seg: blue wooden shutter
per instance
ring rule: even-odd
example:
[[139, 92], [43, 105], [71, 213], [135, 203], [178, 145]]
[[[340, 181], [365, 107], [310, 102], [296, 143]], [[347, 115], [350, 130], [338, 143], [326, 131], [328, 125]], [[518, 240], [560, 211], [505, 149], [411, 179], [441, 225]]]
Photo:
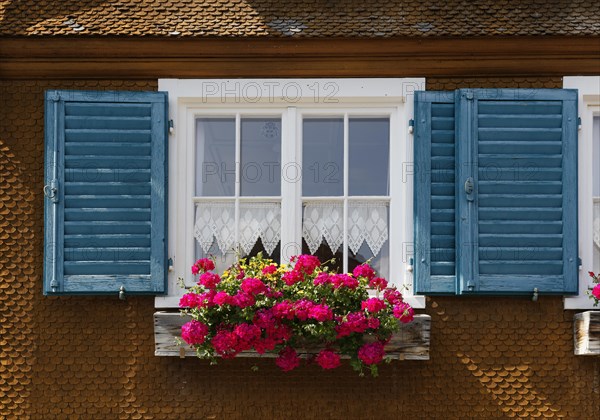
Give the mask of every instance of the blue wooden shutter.
[[[460, 289], [462, 293], [514, 294], [531, 293], [536, 289], [541, 293], [577, 293], [577, 96], [577, 91], [541, 89], [527, 90], [492, 89], [464, 89], [457, 93], [457, 125], [459, 172], [458, 184], [459, 244], [460, 250], [458, 264]], [[469, 184], [473, 186], [472, 192], [468, 192]]]
[[415, 240], [415, 293], [438, 294], [454, 294], [456, 290], [456, 271], [455, 258], [456, 254], [455, 221], [455, 184], [456, 172], [455, 149], [455, 92], [428, 91], [415, 93], [415, 131], [414, 135], [415, 165], [414, 187], [415, 211], [414, 222]]
[[164, 293], [166, 289], [166, 260], [167, 234], [166, 211], [167, 145], [167, 95], [161, 92], [47, 91], [45, 106], [45, 233], [44, 294], [117, 294], [122, 286], [126, 293]]

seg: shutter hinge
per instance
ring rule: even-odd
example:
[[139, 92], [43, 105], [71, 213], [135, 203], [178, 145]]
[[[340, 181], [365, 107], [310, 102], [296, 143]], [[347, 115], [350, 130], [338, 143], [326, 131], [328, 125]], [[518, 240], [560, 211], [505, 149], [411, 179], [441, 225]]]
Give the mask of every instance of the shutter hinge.
[[582, 126], [582, 124], [581, 117], [578, 117], [577, 120], [577, 126], [578, 130], [581, 130]]
[[167, 260], [168, 266], [168, 272], [172, 272], [174, 269], [173, 263], [173, 259], [172, 258], [168, 258], [168, 262]]
[[174, 123], [172, 119], [170, 119], [169, 121], [168, 119], [168, 124], [169, 134], [172, 134], [174, 130]]
[[581, 257], [578, 257], [577, 259], [578, 269], [581, 270], [582, 268], [582, 261]]
[[408, 131], [411, 135], [414, 131], [414, 119], [410, 119], [409, 122], [408, 127]]
[[126, 300], [125, 289], [124, 285], [122, 285], [119, 290], [119, 295], [118, 295], [120, 300]]
[[54, 91], [49, 97], [50, 100], [54, 102], [56, 102], [60, 101], [60, 95], [58, 91]]

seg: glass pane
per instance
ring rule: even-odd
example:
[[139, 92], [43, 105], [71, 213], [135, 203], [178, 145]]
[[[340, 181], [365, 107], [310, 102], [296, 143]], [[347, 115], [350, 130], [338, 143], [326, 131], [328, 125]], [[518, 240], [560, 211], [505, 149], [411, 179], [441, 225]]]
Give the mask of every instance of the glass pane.
[[389, 141], [390, 131], [388, 118], [351, 118], [349, 122], [349, 195], [357, 196], [372, 195], [389, 195]]
[[593, 124], [593, 175], [592, 173], [593, 179], [592, 185], [594, 201], [593, 220], [594, 237], [593, 256], [593, 271], [596, 273], [600, 272], [600, 163], [600, 117], [594, 117]]
[[302, 192], [303, 196], [343, 196], [343, 181], [344, 177], [343, 166], [344, 147], [343, 142], [343, 118], [308, 118], [303, 120], [303, 147]]
[[279, 196], [281, 192], [281, 120], [273, 118], [246, 118], [241, 120], [241, 196]]
[[195, 196], [233, 196], [235, 192], [235, 118], [198, 118], [196, 122], [196, 179]]

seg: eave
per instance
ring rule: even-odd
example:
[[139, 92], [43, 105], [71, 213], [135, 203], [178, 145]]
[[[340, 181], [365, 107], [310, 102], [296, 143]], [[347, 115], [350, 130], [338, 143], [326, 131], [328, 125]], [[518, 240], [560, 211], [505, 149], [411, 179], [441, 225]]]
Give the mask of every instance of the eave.
[[413, 76], [438, 77], [551, 76], [600, 74], [600, 37], [571, 37], [443, 38], [330, 38], [326, 39], [308, 38], [99, 38], [33, 38], [0, 38], [0, 78], [5, 79], [133, 79], [226, 77], [408, 77]]

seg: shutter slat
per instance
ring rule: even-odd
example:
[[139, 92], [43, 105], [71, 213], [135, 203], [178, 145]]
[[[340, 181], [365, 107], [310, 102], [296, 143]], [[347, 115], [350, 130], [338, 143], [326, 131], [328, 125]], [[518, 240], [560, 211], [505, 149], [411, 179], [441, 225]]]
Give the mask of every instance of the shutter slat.
[[562, 233], [562, 221], [538, 221], [538, 223], [532, 223], [529, 221], [517, 221], [513, 220], [507, 221], [497, 221], [499, 220], [487, 221], [480, 216], [479, 227], [479, 233], [495, 233], [499, 234], [506, 233], [538, 233], [545, 234]]
[[537, 128], [522, 128], [482, 128], [478, 129], [479, 141], [495, 142], [505, 142], [505, 141], [518, 143], [523, 142], [527, 142], [533, 144], [537, 142], [543, 142], [560, 141], [562, 134], [562, 128], [549, 128], [545, 129]]
[[529, 220], [527, 221], [536, 220], [561, 220], [562, 216], [562, 212], [560, 209], [552, 208], [542, 208], [538, 207], [524, 208], [515, 207], [509, 208], [497, 208], [489, 207], [478, 209], [479, 217], [485, 220]]
[[71, 275], [131, 275], [150, 274], [150, 266], [148, 261], [130, 261], [126, 262], [114, 261], [64, 261], [64, 272], [66, 276]]
[[122, 142], [104, 143], [94, 143], [72, 142], [65, 145], [66, 153], [67, 153], [73, 156], [79, 155], [110, 156], [128, 156], [149, 155], [151, 149], [151, 145], [146, 143], [126, 143]]
[[146, 208], [138, 209], [87, 209], [84, 208], [80, 209], [65, 209], [64, 214], [65, 214], [64, 221], [113, 221], [117, 222], [140, 221], [150, 221], [151, 217], [151, 209]]
[[480, 208], [487, 207], [514, 207], [517, 202], [519, 207], [534, 207], [538, 208], [551, 207], [556, 208], [561, 206], [563, 198], [561, 194], [531, 194], [524, 193], [520, 194], [479, 194], [479, 202]]
[[558, 181], [523, 181], [501, 182], [487, 181], [479, 179], [479, 194], [490, 194], [494, 193], [501, 194], [517, 194], [530, 193], [533, 187], [538, 194], [558, 194], [562, 193], [562, 183]]
[[535, 142], [528, 139], [521, 141], [509, 141], [507, 140], [498, 142], [482, 141], [479, 142], [479, 152], [483, 154], [497, 154], [501, 153], [508, 154], [522, 154], [522, 153], [542, 155], [561, 153], [562, 147], [562, 143], [559, 141], [541, 141]]
[[144, 117], [150, 115], [151, 109], [151, 104], [144, 104], [109, 102], [100, 103], [72, 102], [67, 102], [65, 105], [65, 111], [67, 115], [72, 116], [119, 116], [123, 118], [126, 117]]
[[562, 247], [542, 247], [512, 246], [513, 244], [510, 246], [505, 247], [497, 246], [490, 247], [480, 246], [479, 249], [479, 256], [480, 260], [492, 259], [501, 260], [534, 261], [532, 260], [556, 260], [562, 258]]
[[83, 195], [87, 193], [92, 189], [101, 195], [151, 195], [151, 186], [146, 182], [69, 182], [65, 182], [65, 195]]
[[66, 143], [77, 142], [93, 142], [91, 143], [103, 142], [107, 143], [118, 142], [151, 143], [151, 132], [148, 130], [135, 130], [97, 129], [69, 129], [65, 131], [65, 139]]
[[66, 182], [88, 182], [101, 183], [124, 182], [129, 182], [144, 183], [149, 186], [149, 183], [151, 179], [151, 169], [132, 169], [128, 168], [115, 170], [113, 169], [91, 168], [70, 168], [66, 170], [65, 176]]
[[517, 261], [509, 260], [507, 261], [497, 260], [493, 262], [487, 261], [481, 261], [479, 264], [479, 273], [485, 275], [487, 274], [517, 276], [518, 275], [558, 275], [562, 274], [562, 261], [553, 260], [547, 261]]
[[149, 114], [147, 116], [135, 117], [123, 117], [101, 116], [75, 116], [67, 115], [65, 118], [65, 129], [114, 129], [133, 130], [149, 130], [151, 127], [151, 120]]
[[535, 246], [542, 247], [558, 247], [562, 246], [563, 236], [562, 234], [523, 234], [519, 233], [513, 234], [495, 234], [479, 233], [478, 238], [478, 244], [483, 247], [496, 246], [503, 247], [510, 246], [531, 247]]
[[150, 259], [151, 247], [118, 247], [112, 246], [110, 247], [96, 247], [92, 248], [78, 247], [71, 247], [65, 248], [65, 261], [142, 261], [149, 261]]
[[478, 125], [481, 128], [497, 127], [504, 128], [509, 128], [514, 127], [515, 124], [522, 128], [561, 128], [562, 116], [559, 112], [559, 114], [546, 115], [542, 114], [479, 114]]
[[146, 234], [106, 234], [85, 234], [65, 235], [64, 239], [65, 247], [75, 248], [73, 247], [87, 248], [108, 247], [112, 246], [119, 247], [149, 247], [151, 244], [151, 238], [150, 233]]
[[150, 169], [152, 162], [150, 156], [120, 156], [115, 154], [111, 156], [96, 156], [92, 155], [80, 156], [77, 155], [65, 157], [65, 170], [86, 168], [93, 169], [112, 169], [116, 170], [139, 169]]
[[[57, 117], [46, 119], [54, 127], [46, 127], [47, 155], [58, 152], [60, 169], [57, 180], [60, 196], [57, 205], [46, 201], [47, 213], [51, 213], [57, 229], [45, 239], [54, 239], [55, 259], [45, 259], [45, 293], [104, 293], [117, 294], [122, 286], [129, 293], [162, 293], [166, 287], [166, 204], [167, 98], [164, 93], [144, 92], [94, 92], [62, 91], [47, 93], [46, 112]], [[47, 178], [53, 172], [46, 170]]]
[[67, 221], [65, 222], [64, 235], [91, 234], [149, 234], [151, 229], [151, 225], [149, 221], [136, 222], [110, 221], [95, 221], [93, 224], [86, 221], [81, 222]]
[[128, 195], [98, 195], [74, 195], [65, 197], [65, 209], [76, 208], [90, 208], [99, 209], [122, 208], [136, 208], [138, 209], [151, 207], [151, 195], [136, 195], [132, 196]]

